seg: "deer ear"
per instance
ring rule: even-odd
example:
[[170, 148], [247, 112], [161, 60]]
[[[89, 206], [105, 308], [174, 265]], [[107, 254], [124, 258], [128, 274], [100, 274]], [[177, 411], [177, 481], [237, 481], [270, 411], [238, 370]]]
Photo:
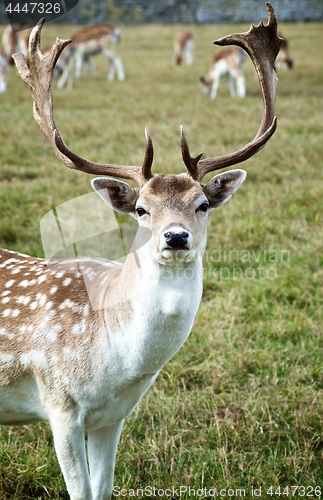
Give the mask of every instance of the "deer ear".
[[138, 189], [131, 188], [127, 183], [115, 179], [102, 177], [100, 178], [96, 178], [91, 181], [91, 184], [94, 189], [108, 206], [119, 212], [126, 213], [131, 213], [135, 211], [135, 207], [138, 196]]
[[203, 190], [209, 201], [211, 208], [215, 208], [221, 205], [230, 199], [240, 186], [246, 178], [246, 173], [244, 170], [236, 169], [219, 174], [215, 176], [211, 179], [207, 185], [202, 186]]

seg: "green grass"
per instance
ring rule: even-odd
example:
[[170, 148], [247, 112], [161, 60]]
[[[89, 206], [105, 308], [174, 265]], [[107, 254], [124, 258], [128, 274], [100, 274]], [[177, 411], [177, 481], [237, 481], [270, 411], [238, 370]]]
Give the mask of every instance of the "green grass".
[[[181, 350], [163, 370], [157, 381], [125, 424], [118, 451], [115, 484], [121, 488], [170, 487], [245, 489], [247, 498], [252, 498], [252, 488], [262, 488], [262, 498], [278, 498], [265, 493], [270, 486], [322, 486], [322, 317], [321, 227], [323, 146], [322, 121], [322, 92], [323, 68], [315, 48], [323, 44], [322, 24], [300, 24], [280, 25], [281, 30], [289, 39], [295, 66], [293, 71], [280, 71], [276, 109], [279, 128], [264, 150], [242, 166], [248, 171], [248, 178], [232, 201], [211, 214], [205, 264], [204, 297], [190, 337]], [[141, 164], [144, 150], [144, 127], [148, 126], [155, 145], [154, 171], [184, 172], [179, 145], [179, 125], [184, 124], [192, 155], [204, 150], [207, 157], [228, 153], [239, 148], [254, 137], [262, 115], [262, 101], [251, 63], [246, 63], [247, 96], [244, 100], [231, 99], [225, 81], [213, 103], [200, 93], [198, 79], [206, 70], [213, 51], [212, 40], [229, 33], [248, 30], [246, 25], [224, 26], [194, 26], [196, 45], [194, 66], [175, 68], [172, 63], [172, 38], [177, 26], [156, 26], [124, 27], [120, 49], [126, 72], [126, 82], [105, 82], [105, 60], [97, 58], [98, 77], [83, 76], [72, 92], [55, 90], [56, 118], [67, 144], [81, 155], [97, 161]], [[90, 176], [71, 171], [59, 164], [50, 147], [33, 122], [30, 94], [12, 70], [9, 76], [9, 93], [1, 95], [0, 246], [42, 257], [39, 223], [44, 214], [59, 204], [90, 191]], [[53, 449], [51, 435], [47, 423], [19, 428], [1, 427], [0, 452], [0, 498], [4, 500], [47, 498], [68, 498]], [[52, 26], [45, 28], [44, 43], [57, 35], [68, 37], [69, 28]]]

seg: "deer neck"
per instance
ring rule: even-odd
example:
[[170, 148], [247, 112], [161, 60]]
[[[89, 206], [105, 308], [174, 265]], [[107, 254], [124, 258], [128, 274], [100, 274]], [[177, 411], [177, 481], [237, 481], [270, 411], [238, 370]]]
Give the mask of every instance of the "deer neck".
[[[123, 357], [123, 362], [128, 361], [136, 371], [138, 363], [143, 365], [145, 373], [156, 373], [177, 351], [185, 341], [191, 330], [196, 313], [200, 303], [202, 292], [202, 255], [188, 263], [180, 262], [162, 265], [155, 259], [148, 259], [146, 252], [140, 249], [136, 252], [130, 252], [114, 284], [112, 292], [106, 296], [106, 304], [114, 303], [112, 309], [108, 306], [104, 310], [105, 324], [110, 346], [113, 342], [117, 350], [123, 349], [126, 344], [127, 355]], [[119, 306], [115, 302], [120, 301]]]
[[[123, 293], [127, 295], [129, 301], [135, 309], [145, 310], [148, 302], [154, 304], [154, 308], [159, 316], [163, 313], [167, 315], [188, 313], [187, 309], [191, 309], [196, 302], [198, 307], [202, 291], [202, 258], [203, 252], [197, 252], [193, 259], [187, 262], [179, 256], [175, 259], [169, 262], [165, 262], [161, 263], [152, 250], [149, 244], [136, 246], [136, 241], [126, 260], [119, 278], [122, 286], [127, 283], [127, 288], [123, 287]], [[192, 313], [195, 315], [195, 306]], [[176, 297], [180, 299], [176, 302]]]

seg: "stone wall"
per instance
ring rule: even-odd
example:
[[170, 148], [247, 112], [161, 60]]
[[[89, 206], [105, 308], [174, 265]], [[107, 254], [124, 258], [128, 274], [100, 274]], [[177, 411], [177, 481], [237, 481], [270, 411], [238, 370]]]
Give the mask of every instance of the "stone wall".
[[[108, 21], [113, 23], [122, 24], [145, 23], [231, 23], [242, 22], [252, 23], [257, 22], [261, 19], [267, 20], [265, 0], [258, 0], [79, 0], [78, 5], [55, 21], [74, 24], [85, 24]], [[279, 22], [286, 21], [292, 22], [303, 21], [323, 21], [323, 0], [272, 0]], [[5, 10], [4, 2], [0, 2], [0, 20], [1, 24], [7, 24], [8, 20]], [[71, 4], [72, 0], [65, 0], [66, 5]], [[23, 4], [25, 0], [18, 0]]]
[[[107, 19], [115, 23], [150, 23], [154, 22], [169, 23], [217, 23], [256, 22], [260, 19], [267, 19], [266, 2], [261, 0], [106, 0], [102, 2], [98, 0], [92, 3], [88, 0], [80, 0], [78, 5], [70, 14], [71, 20], [76, 16], [85, 21], [89, 14], [89, 5], [92, 5], [92, 15], [98, 22]], [[323, 21], [323, 0], [272, 0], [279, 21]]]
[[[259, 0], [135, 0], [107, 0], [103, 1], [97, 0], [80, 0], [78, 5], [69, 15], [71, 19], [78, 17], [87, 22], [89, 14], [91, 19], [98, 21], [109, 20], [115, 23], [150, 23], [154, 22], [167, 23], [216, 23], [257, 22], [261, 19], [267, 19], [265, 1]], [[273, 5], [279, 21], [323, 21], [323, 0], [272, 0]]]

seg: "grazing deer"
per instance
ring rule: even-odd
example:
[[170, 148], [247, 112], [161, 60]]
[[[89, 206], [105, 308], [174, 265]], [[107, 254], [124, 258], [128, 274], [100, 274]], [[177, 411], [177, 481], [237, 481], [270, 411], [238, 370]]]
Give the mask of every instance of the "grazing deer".
[[174, 39], [174, 60], [176, 65], [180, 65], [184, 59], [188, 66], [192, 65], [193, 60], [194, 40], [194, 36], [192, 31], [185, 29], [176, 33]]
[[291, 56], [289, 49], [289, 43], [287, 39], [282, 33], [278, 33], [278, 35], [282, 40], [282, 42], [280, 50], [278, 54], [275, 62], [275, 66], [274, 66], [276, 71], [280, 69], [281, 68], [292, 69], [294, 65], [294, 62]]
[[60, 89], [68, 82], [68, 88], [72, 88], [73, 82], [73, 73], [75, 70], [75, 77], [79, 79], [85, 62], [94, 77], [96, 72], [91, 59], [94, 55], [102, 54], [109, 60], [108, 80], [111, 81], [114, 79], [116, 71], [119, 80], [122, 81], [125, 79], [125, 75], [121, 58], [116, 54], [116, 47], [120, 39], [120, 30], [111, 24], [104, 23], [85, 27], [80, 29], [71, 35], [71, 45], [63, 53], [60, 58], [59, 64], [63, 67], [63, 72], [58, 83]]
[[217, 53], [213, 56], [208, 74], [204, 77], [200, 77], [200, 81], [202, 85], [202, 91], [213, 99], [216, 97], [221, 79], [224, 75], [228, 77], [229, 87], [231, 97], [245, 97], [246, 93], [246, 88], [243, 64], [246, 57], [246, 51], [238, 47], [229, 47]]
[[[268, 25], [251, 26], [248, 33], [231, 35], [214, 42], [220, 45], [236, 44], [244, 46], [252, 58], [258, 74], [264, 102], [263, 118], [255, 138], [240, 150], [223, 156], [201, 160], [202, 153], [192, 158], [184, 133], [181, 128], [182, 157], [188, 173], [165, 175], [152, 173], [153, 147], [150, 135], [146, 130], [146, 149], [142, 166], [94, 163], [74, 153], [63, 142], [54, 118], [51, 87], [54, 64], [68, 42], [57, 39], [49, 55], [42, 55], [40, 49], [41, 21], [32, 31], [29, 46], [29, 64], [21, 53], [14, 56], [20, 76], [30, 88], [34, 102], [34, 117], [39, 127], [50, 142], [59, 160], [68, 167], [92, 174], [110, 175], [93, 179], [92, 185], [104, 202], [117, 211], [130, 214], [137, 219], [139, 227], [130, 253], [123, 264], [100, 259], [81, 257], [61, 260], [54, 263], [6, 250], [1, 251], [0, 332], [0, 423], [11, 425], [23, 424], [45, 419], [50, 422], [56, 451], [71, 500], [111, 499], [116, 450], [124, 420], [131, 412], [157, 377], [160, 370], [174, 355], [189, 335], [202, 295], [202, 258], [206, 243], [207, 218], [210, 211], [228, 201], [246, 178], [245, 171], [238, 169], [217, 174], [206, 185], [201, 182], [206, 174], [245, 161], [262, 148], [275, 131], [274, 103], [276, 90], [276, 79], [273, 66], [280, 45], [275, 14], [271, 5], [267, 3]], [[114, 177], [132, 180], [138, 185], [136, 189]], [[86, 447], [85, 432], [88, 436]]]
[[5, 51], [2, 49], [0, 49], [0, 93], [3, 93], [7, 91], [7, 57]]
[[2, 37], [2, 42], [7, 58], [7, 62], [10, 66], [14, 64], [12, 57], [13, 54], [17, 52], [22, 52], [26, 57], [28, 53], [28, 42], [31, 31], [32, 28], [24, 28], [18, 24], [12, 24], [14, 25], [9, 25], [4, 29]]

